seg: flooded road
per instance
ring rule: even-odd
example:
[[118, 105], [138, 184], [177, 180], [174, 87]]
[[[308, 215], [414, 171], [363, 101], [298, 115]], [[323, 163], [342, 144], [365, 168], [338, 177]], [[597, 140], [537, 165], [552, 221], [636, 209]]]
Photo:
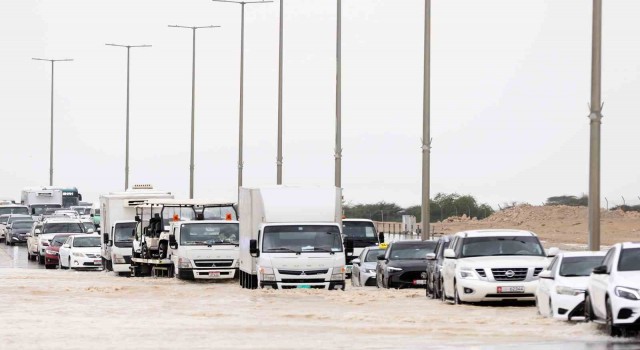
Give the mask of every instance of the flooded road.
[[40, 265], [35, 261], [29, 261], [27, 255], [27, 249], [26, 244], [17, 244], [13, 246], [6, 245], [4, 242], [0, 242], [0, 268], [15, 268], [38, 269], [44, 269], [44, 265]]

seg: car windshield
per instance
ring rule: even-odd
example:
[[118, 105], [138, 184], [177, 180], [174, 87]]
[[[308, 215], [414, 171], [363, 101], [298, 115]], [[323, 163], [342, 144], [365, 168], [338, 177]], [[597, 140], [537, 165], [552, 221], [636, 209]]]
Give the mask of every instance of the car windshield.
[[236, 245], [238, 244], [239, 228], [237, 223], [189, 223], [187, 224], [182, 224], [180, 228], [180, 241], [182, 245], [208, 245], [229, 244]]
[[16, 221], [33, 221], [31, 216], [27, 215], [23, 216], [13, 216], [9, 217], [6, 223], [9, 224]]
[[0, 207], [0, 215], [7, 214], [20, 214], [29, 215], [29, 211], [27, 207], [11, 206], [13, 207]]
[[594, 268], [601, 265], [603, 260], [603, 256], [582, 256], [578, 257], [564, 257], [562, 260], [559, 272], [560, 276], [567, 277], [572, 277], [589, 276]]
[[[203, 215], [203, 220], [226, 220], [228, 215], [230, 215], [229, 220], [237, 220], [235, 209], [231, 206], [225, 206], [223, 207], [210, 207], [204, 208]], [[195, 209], [199, 211], [203, 209], [201, 209]]]
[[89, 232], [90, 229], [94, 231], [95, 231], [96, 227], [95, 226], [92, 222], [82, 222], [82, 224], [84, 228], [85, 232]]
[[101, 245], [100, 241], [100, 237], [76, 237], [73, 241], [73, 247], [100, 247]]
[[507, 255], [544, 256], [544, 251], [537, 237], [531, 236], [495, 236], [493, 237], [472, 237], [464, 238], [462, 249], [462, 257], [474, 257]]
[[15, 221], [12, 225], [12, 229], [29, 229], [32, 227], [33, 223], [33, 221]]
[[61, 246], [65, 243], [68, 238], [68, 236], [55, 236], [52, 241], [51, 244], [53, 246]]
[[268, 226], [264, 229], [262, 241], [263, 251], [273, 253], [329, 252], [342, 252], [343, 248], [341, 235], [338, 227], [334, 225], [294, 225], [290, 226]]
[[133, 241], [134, 235], [134, 231], [136, 227], [136, 222], [130, 223], [124, 223], [116, 224], [115, 229], [114, 235], [114, 239], [116, 246], [123, 247], [131, 247]]
[[618, 266], [618, 271], [640, 271], [640, 248], [628, 248], [626, 249], [622, 249]]
[[396, 244], [392, 245], [389, 255], [389, 260], [415, 260], [426, 259], [426, 255], [429, 253], [433, 253], [435, 248], [436, 242], [427, 241], [429, 242], [421, 242], [409, 244]]
[[385, 251], [382, 249], [373, 249], [369, 250], [365, 258], [365, 262], [377, 262], [378, 258], [378, 256], [383, 255]]
[[60, 223], [45, 223], [43, 226], [43, 234], [54, 233], [83, 233], [85, 228], [79, 223], [74, 223], [62, 222]]
[[343, 233], [347, 239], [359, 240], [363, 240], [369, 242], [373, 242], [377, 243], [378, 239], [374, 225], [372, 222], [364, 221], [343, 221]]
[[3, 215], [1, 216], [0, 217], [0, 224], [7, 224], [7, 221], [9, 217], [9, 215]]

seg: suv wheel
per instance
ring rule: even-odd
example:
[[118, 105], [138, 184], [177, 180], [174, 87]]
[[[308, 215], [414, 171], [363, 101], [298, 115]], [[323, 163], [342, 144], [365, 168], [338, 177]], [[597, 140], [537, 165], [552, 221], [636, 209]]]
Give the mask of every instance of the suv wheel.
[[584, 314], [585, 322], [590, 322], [594, 320], [594, 316], [591, 302], [589, 294], [585, 294], [584, 310]]
[[613, 316], [611, 304], [609, 299], [607, 297], [606, 304], [606, 330], [608, 335], [614, 337], [622, 336], [622, 332], [620, 328], [614, 325], [613, 320]]
[[447, 301], [444, 286], [444, 282], [445, 281], [441, 280], [440, 285], [440, 297], [443, 303]]
[[457, 305], [463, 304], [463, 303], [459, 297], [457, 286], [457, 285], [454, 281], [454, 304]]

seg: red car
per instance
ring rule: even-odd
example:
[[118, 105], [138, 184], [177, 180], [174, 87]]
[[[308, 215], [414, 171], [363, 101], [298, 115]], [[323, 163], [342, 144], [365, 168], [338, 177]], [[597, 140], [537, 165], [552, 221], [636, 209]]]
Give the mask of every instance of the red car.
[[74, 234], [58, 234], [52, 238], [51, 243], [47, 248], [46, 246], [45, 255], [45, 269], [55, 269], [59, 264], [59, 256], [58, 252], [61, 246], [62, 246], [69, 236]]

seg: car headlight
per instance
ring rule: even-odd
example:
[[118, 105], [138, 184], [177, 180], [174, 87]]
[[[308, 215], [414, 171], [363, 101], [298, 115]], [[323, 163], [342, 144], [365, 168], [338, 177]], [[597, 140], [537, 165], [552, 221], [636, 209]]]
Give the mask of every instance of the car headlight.
[[45, 254], [53, 255], [57, 255], [58, 253], [56, 251], [47, 249], [45, 252], [47, 253]]
[[465, 279], [478, 279], [478, 277], [474, 270], [468, 269], [462, 269], [459, 271], [460, 277], [460, 278]]
[[40, 239], [40, 244], [43, 246], [49, 246], [49, 244], [48, 240], [44, 239], [42, 239], [41, 241]]
[[402, 268], [392, 267], [387, 267], [387, 269], [391, 272], [395, 272], [404, 270]]
[[374, 269], [366, 269], [366, 273], [376, 273], [376, 270]]
[[572, 288], [573, 287], [563, 286], [557, 286], [556, 289], [557, 294], [563, 295], [567, 295], [576, 296], [581, 294], [584, 293], [584, 290]]
[[625, 287], [616, 287], [615, 290], [616, 295], [622, 298], [630, 300], [640, 300], [640, 291], [636, 289]]
[[179, 258], [178, 263], [179, 268], [192, 268], [192, 266], [190, 260], [188, 259]]
[[80, 252], [73, 252], [72, 255], [78, 257], [85, 257], [85, 254]]

